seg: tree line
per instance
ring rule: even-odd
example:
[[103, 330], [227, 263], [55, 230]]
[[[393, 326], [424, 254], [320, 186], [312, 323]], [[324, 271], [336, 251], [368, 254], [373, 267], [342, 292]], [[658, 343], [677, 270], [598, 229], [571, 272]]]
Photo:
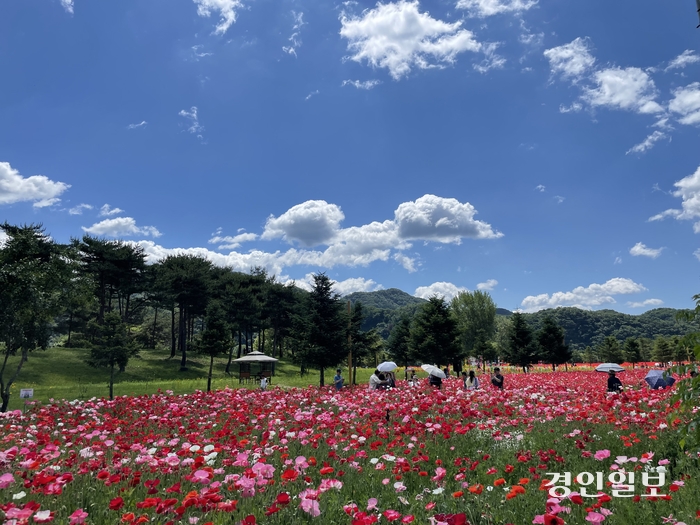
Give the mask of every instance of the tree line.
[[[57, 345], [88, 349], [89, 365], [109, 368], [111, 397], [115, 377], [142, 348], [161, 349], [167, 358], [179, 362], [180, 370], [186, 370], [191, 351], [209, 358], [208, 389], [211, 385], [215, 357], [225, 357], [225, 372], [231, 374], [233, 360], [254, 349], [298, 363], [302, 372], [313, 368], [320, 372], [320, 385], [325, 384], [325, 370], [349, 362], [351, 368], [374, 365], [385, 356], [402, 365], [426, 363], [449, 365], [458, 373], [469, 356], [484, 361], [502, 360], [524, 368], [539, 362], [556, 366], [574, 361], [644, 361], [651, 357], [664, 362], [690, 355], [691, 342], [687, 337], [619, 340], [610, 336], [594, 347], [573, 353], [568, 342], [568, 333], [553, 315], [545, 315], [535, 327], [521, 313], [500, 317], [488, 292], [461, 292], [450, 303], [439, 297], [414, 302], [382, 333], [376, 328], [366, 328], [372, 312], [357, 300], [351, 307], [333, 291], [333, 283], [324, 273], [314, 275], [311, 291], [279, 282], [260, 267], [245, 273], [215, 266], [209, 260], [193, 255], [170, 255], [149, 266], [144, 251], [136, 244], [102, 239], [86, 235], [61, 245], [53, 240], [40, 225], [17, 226], [6, 223], [0, 226], [8, 238], [0, 249], [0, 381], [1, 410], [6, 410], [12, 386], [32, 350]], [[396, 289], [393, 300], [402, 300]]]

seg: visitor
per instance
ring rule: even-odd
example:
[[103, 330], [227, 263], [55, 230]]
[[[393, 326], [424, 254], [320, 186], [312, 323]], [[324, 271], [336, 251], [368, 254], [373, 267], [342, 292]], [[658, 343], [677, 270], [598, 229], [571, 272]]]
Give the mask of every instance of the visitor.
[[263, 376], [260, 383], [260, 388], [263, 392], [264, 391], [266, 390], [268, 385], [268, 378]]
[[379, 381], [380, 381], [377, 386], [378, 391], [379, 390], [386, 390], [390, 387], [390, 382], [387, 378], [387, 376], [383, 373], [379, 373], [378, 376]]
[[386, 378], [388, 382], [388, 387], [393, 388], [397, 387], [396, 386], [396, 381], [394, 372], [387, 372], [386, 374]]
[[623, 388], [622, 382], [620, 380], [616, 375], [615, 371], [609, 370], [609, 376], [607, 382], [607, 393], [618, 393], [622, 392]]
[[344, 380], [341, 374], [341, 370], [339, 367], [336, 371], [336, 375], [334, 377], [334, 383], [336, 390], [340, 390], [342, 389]]
[[499, 389], [503, 390], [504, 388], [504, 379], [503, 375], [501, 375], [499, 367], [495, 367], [493, 370], [493, 374], [491, 378], [491, 382], [493, 386]]
[[464, 389], [467, 390], [475, 390], [479, 388], [479, 382], [473, 370], [470, 370], [467, 377], [466, 372], [462, 373], [463, 377]]
[[413, 387], [418, 386], [418, 381], [415, 370], [411, 370], [411, 375], [409, 381], [411, 386]]
[[429, 385], [436, 388], [440, 391], [442, 384], [442, 379], [436, 375], [430, 374], [429, 377]]
[[381, 381], [380, 382], [379, 376], [380, 372], [376, 369], [370, 377], [369, 382], [369, 389], [372, 390], [376, 390]]

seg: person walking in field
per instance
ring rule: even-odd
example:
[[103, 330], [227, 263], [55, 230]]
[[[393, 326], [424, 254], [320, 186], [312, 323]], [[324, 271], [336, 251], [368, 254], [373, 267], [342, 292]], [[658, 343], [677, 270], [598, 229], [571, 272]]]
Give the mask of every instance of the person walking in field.
[[339, 367], [336, 371], [336, 374], [334, 378], [334, 385], [337, 391], [342, 389], [344, 380], [341, 374], [341, 370]]

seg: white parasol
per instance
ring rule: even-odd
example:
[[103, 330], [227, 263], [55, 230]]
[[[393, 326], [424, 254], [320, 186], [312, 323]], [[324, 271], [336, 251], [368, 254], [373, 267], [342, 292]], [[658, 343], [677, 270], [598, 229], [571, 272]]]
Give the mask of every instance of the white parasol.
[[424, 364], [420, 366], [424, 370], [430, 375], [431, 375], [444, 379], [446, 378], [446, 374], [438, 367], [433, 365], [428, 364]]
[[621, 372], [625, 371], [625, 369], [619, 365], [614, 363], [604, 363], [595, 368], [595, 371], [607, 373], [611, 371], [616, 372]]
[[394, 371], [397, 367], [396, 363], [392, 362], [382, 362], [377, 366], [377, 370], [381, 372], [390, 372]]

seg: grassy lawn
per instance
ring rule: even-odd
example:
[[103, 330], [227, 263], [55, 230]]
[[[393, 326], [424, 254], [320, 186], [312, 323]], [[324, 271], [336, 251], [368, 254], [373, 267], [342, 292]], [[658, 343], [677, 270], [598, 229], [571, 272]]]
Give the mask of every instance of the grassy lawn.
[[[70, 349], [58, 347], [43, 351], [39, 350], [31, 353], [12, 389], [9, 409], [21, 409], [25, 402], [18, 397], [21, 388], [34, 388], [33, 400], [45, 403], [52, 399], [85, 399], [108, 396], [109, 370], [92, 368], [85, 362], [90, 351], [83, 349]], [[167, 351], [143, 350], [139, 357], [131, 359], [125, 372], [116, 374], [114, 390], [115, 396], [152, 394], [160, 391], [171, 390], [177, 394], [183, 394], [205, 389], [209, 363], [207, 357], [191, 354], [188, 361], [188, 370], [181, 373], [179, 356], [171, 360]], [[301, 377], [298, 365], [282, 360], [276, 364], [275, 374], [269, 387], [305, 387], [319, 384], [319, 372], [315, 369]], [[257, 383], [239, 384], [237, 366], [232, 366], [232, 377], [225, 374], [226, 358], [215, 359], [212, 389], [233, 388], [258, 388]], [[357, 384], [366, 385], [373, 370], [369, 369], [357, 369]], [[18, 358], [10, 358], [5, 374], [6, 379], [14, 371]], [[325, 384], [332, 384], [334, 370], [330, 369], [325, 372]], [[343, 369], [343, 377], [348, 378], [347, 369]], [[402, 379], [402, 371], [396, 375]], [[425, 376], [421, 370], [421, 377]]]

